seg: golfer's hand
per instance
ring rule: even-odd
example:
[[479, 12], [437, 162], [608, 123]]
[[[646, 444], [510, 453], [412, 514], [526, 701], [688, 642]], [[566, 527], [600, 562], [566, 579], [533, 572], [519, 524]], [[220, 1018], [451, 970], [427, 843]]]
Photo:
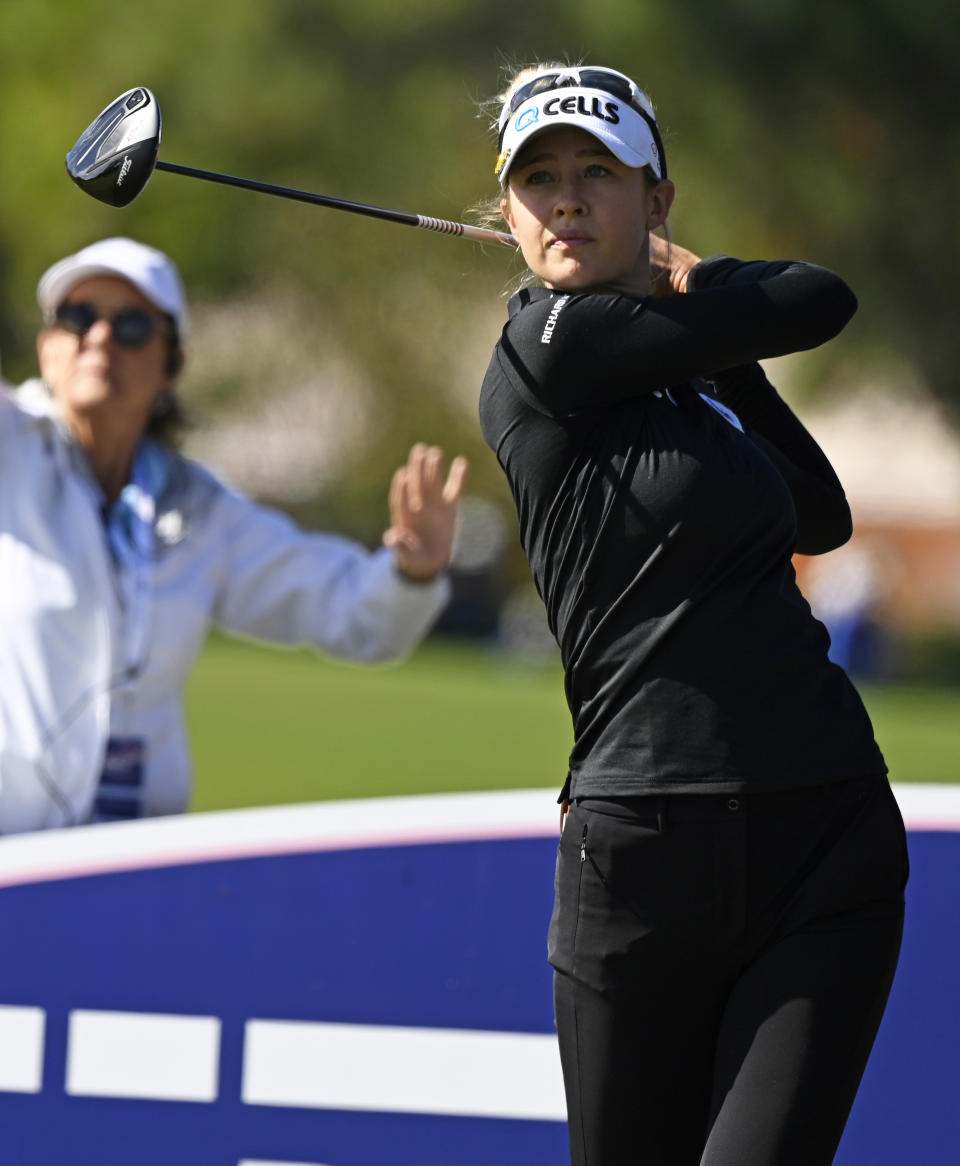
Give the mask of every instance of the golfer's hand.
[[448, 565], [451, 556], [457, 507], [466, 481], [468, 464], [464, 457], [455, 457], [447, 474], [443, 451], [437, 447], [418, 444], [411, 449], [407, 462], [394, 473], [389, 492], [390, 525], [383, 537], [384, 544], [392, 549], [398, 570], [412, 581], [426, 581], [434, 577]]
[[656, 297], [663, 297], [685, 292], [687, 288], [687, 278], [691, 269], [700, 261], [700, 257], [688, 250], [654, 235], [650, 235], [650, 259], [652, 286], [652, 294]]

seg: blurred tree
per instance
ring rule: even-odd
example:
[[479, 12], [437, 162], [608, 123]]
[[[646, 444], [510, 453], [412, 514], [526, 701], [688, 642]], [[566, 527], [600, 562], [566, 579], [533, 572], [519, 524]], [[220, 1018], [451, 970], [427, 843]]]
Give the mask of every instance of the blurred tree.
[[0, 5], [0, 347], [8, 377], [31, 374], [37, 274], [53, 260], [100, 235], [128, 233], [167, 249], [180, 263], [195, 304], [299, 303], [264, 329], [235, 329], [235, 357], [186, 386], [207, 419], [242, 410], [253, 389], [275, 391], [330, 374], [325, 352], [353, 361], [371, 399], [367, 439], [338, 484], [296, 504], [303, 517], [378, 534], [386, 476], [410, 439], [422, 436], [473, 456], [473, 487], [507, 503], [500, 473], [479, 438], [474, 402], [516, 263], [504, 247], [481, 247], [379, 222], [158, 174], [136, 202], [121, 212], [85, 199], [63, 174], [63, 155], [102, 107], [131, 85], [146, 84], [158, 94], [164, 118], [163, 158], [452, 219], [494, 189], [491, 135], [477, 103], [502, 87], [508, 66], [549, 58], [598, 60], [636, 75], [658, 104], [678, 192], [673, 237], [701, 252], [805, 257], [840, 270], [860, 295], [861, 311], [840, 339], [796, 363], [808, 387], [919, 379], [960, 416], [960, 386], [953, 374], [952, 270], [960, 251], [960, 228], [954, 208], [960, 177], [960, 125], [954, 101], [960, 18], [934, 1], [850, 0], [839, 6], [808, 6], [799, 0], [653, 3], [649, 0], [530, 0], [522, 6], [497, 0], [478, 6], [463, 0], [232, 0], [228, 11], [189, 0], [144, 0], [132, 9], [103, 0], [36, 0]]

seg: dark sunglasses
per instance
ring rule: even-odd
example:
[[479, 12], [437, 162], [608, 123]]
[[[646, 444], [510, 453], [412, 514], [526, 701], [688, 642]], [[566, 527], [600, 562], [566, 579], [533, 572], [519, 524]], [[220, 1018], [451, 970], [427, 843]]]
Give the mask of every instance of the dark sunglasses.
[[170, 320], [137, 307], [126, 308], [109, 317], [98, 312], [91, 304], [84, 302], [67, 302], [58, 306], [54, 314], [54, 322], [64, 330], [78, 337], [84, 336], [99, 319], [108, 319], [114, 339], [121, 346], [131, 348], [143, 347], [158, 332], [169, 337], [173, 331]]
[[557, 89], [576, 86], [600, 90], [623, 100], [648, 123], [659, 153], [662, 180], [667, 178], [665, 153], [658, 125], [650, 110], [646, 108], [643, 95], [634, 82], [624, 74], [604, 68], [588, 67], [554, 71], [540, 74], [518, 88], [511, 96], [500, 116], [498, 146], [502, 149], [503, 137], [511, 115], [525, 102], [534, 96]]

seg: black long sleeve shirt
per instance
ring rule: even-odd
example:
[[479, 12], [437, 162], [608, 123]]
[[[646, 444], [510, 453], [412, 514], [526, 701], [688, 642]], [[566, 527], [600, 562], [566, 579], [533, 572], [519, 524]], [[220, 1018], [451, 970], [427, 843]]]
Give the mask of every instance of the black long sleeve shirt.
[[530, 289], [514, 296], [480, 394], [482, 432], [507, 474], [517, 508], [521, 540], [561, 652], [574, 733], [568, 789], [572, 796], [781, 789], [886, 772], [865, 708], [844, 672], [827, 659], [828, 637], [796, 586], [793, 552], [820, 553], [847, 540], [851, 518], [841, 485], [820, 448], [765, 378], [757, 360], [817, 346], [841, 330], [857, 307], [844, 281], [825, 269], [802, 263], [745, 263], [722, 256], [703, 261], [690, 273], [691, 292], [662, 299]]

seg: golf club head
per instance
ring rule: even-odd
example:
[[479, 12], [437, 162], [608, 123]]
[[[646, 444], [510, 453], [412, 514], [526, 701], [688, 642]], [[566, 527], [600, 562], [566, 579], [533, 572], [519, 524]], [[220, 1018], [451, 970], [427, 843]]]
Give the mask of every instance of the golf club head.
[[129, 205], [142, 190], [153, 172], [159, 148], [161, 129], [161, 116], [159, 106], [153, 93], [144, 87], [137, 87], [127, 91], [106, 107], [84, 132], [66, 156], [66, 168], [73, 181], [84, 191], [100, 201], [116, 207]]

